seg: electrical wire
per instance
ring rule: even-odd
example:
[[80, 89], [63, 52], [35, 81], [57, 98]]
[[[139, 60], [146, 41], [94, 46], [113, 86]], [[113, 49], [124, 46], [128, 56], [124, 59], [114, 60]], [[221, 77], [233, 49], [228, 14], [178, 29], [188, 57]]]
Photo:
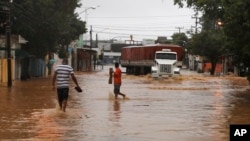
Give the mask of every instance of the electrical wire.
[[[193, 24], [192, 22], [183, 20], [182, 16], [183, 17], [186, 17], [190, 15], [171, 15], [169, 16], [156, 16], [124, 17], [91, 17], [87, 18], [92, 22], [89, 23], [99, 23], [97, 24], [90, 24], [93, 28], [93, 32], [98, 32], [102, 34], [106, 34], [106, 36], [117, 35], [124, 35], [128, 37], [131, 35], [138, 37], [144, 38], [151, 37], [155, 39], [158, 37], [156, 36], [164, 36], [169, 37], [173, 36], [168, 34], [171, 32], [172, 33], [176, 33], [180, 32], [176, 28], [176, 27], [181, 26], [186, 26], [186, 27]], [[174, 18], [178, 17], [180, 18], [173, 22], [172, 18]], [[110, 24], [110, 21], [112, 21], [112, 24]]]

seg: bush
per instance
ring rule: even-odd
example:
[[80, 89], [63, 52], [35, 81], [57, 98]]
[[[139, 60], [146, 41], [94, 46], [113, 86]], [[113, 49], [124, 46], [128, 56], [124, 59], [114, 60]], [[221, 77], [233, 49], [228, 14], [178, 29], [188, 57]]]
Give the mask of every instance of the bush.
[[198, 69], [197, 72], [199, 73], [203, 73], [205, 72], [201, 69]]
[[250, 72], [247, 68], [247, 71], [246, 75], [247, 79], [249, 82], [250, 84]]

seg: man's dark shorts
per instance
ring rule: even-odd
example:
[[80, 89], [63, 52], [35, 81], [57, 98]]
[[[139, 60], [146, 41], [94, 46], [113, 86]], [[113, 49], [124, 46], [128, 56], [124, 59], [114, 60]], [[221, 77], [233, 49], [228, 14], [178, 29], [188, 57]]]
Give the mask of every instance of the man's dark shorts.
[[114, 87], [114, 93], [120, 93], [120, 86], [122, 85], [118, 84], [115, 84]]
[[61, 101], [66, 100], [68, 99], [69, 88], [57, 88], [57, 93], [59, 102], [63, 102]]

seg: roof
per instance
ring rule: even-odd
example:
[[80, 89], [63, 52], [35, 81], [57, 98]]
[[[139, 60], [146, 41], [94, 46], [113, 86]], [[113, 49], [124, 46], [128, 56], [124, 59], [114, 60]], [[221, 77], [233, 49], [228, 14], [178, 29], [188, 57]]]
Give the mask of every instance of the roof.
[[96, 53], [97, 51], [92, 48], [93, 49], [85, 48], [77, 48], [77, 50], [88, 51], [89, 52]]
[[121, 56], [121, 53], [119, 52], [104, 52], [104, 56]]
[[15, 49], [15, 57], [19, 58], [26, 57], [31, 57], [32, 55], [25, 51], [21, 49], [17, 49], [16, 51]]

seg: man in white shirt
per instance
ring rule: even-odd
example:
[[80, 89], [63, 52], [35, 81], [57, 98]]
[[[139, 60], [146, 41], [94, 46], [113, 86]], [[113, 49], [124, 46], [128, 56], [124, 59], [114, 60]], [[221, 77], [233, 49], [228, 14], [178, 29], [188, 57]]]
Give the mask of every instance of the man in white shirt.
[[80, 88], [78, 84], [77, 80], [74, 74], [73, 69], [71, 66], [67, 65], [68, 63], [68, 59], [63, 59], [62, 64], [55, 67], [55, 69], [52, 82], [53, 88], [55, 91], [55, 82], [57, 82], [56, 84], [57, 90], [58, 102], [61, 110], [65, 112], [66, 110], [67, 103], [69, 92], [69, 79], [70, 75], [73, 81], [76, 85], [76, 87]]

